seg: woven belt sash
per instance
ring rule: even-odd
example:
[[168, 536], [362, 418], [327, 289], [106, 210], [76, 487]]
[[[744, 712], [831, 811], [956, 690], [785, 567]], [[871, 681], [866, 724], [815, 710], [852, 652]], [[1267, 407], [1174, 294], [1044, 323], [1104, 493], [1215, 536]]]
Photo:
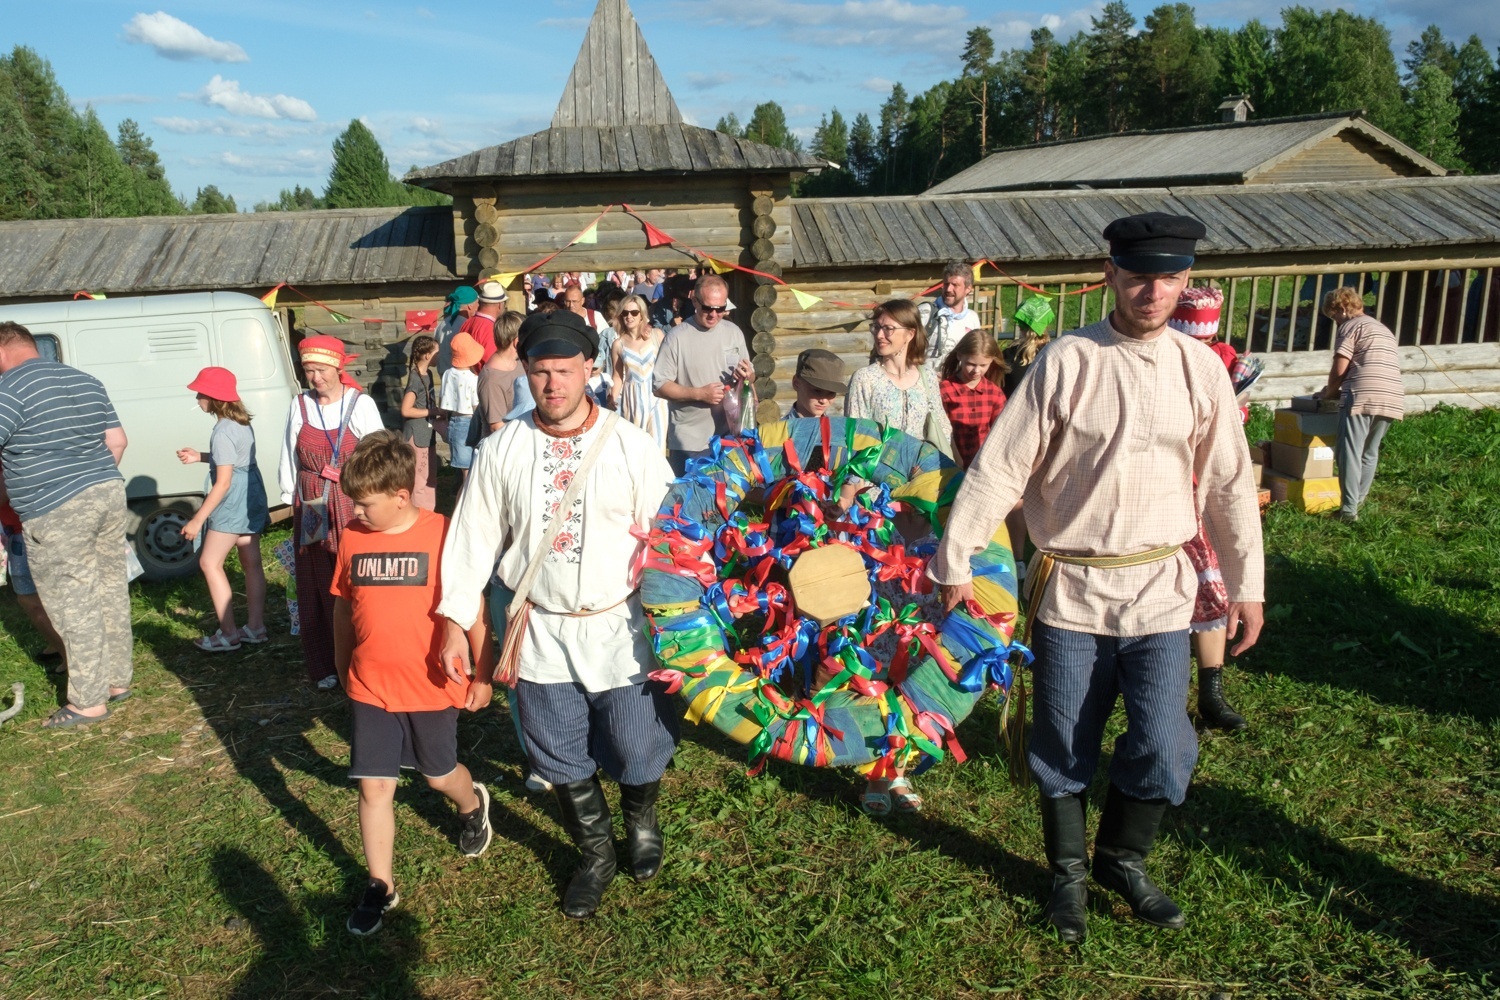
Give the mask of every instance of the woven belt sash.
[[1039, 610], [1056, 563], [1108, 569], [1126, 568], [1159, 562], [1175, 556], [1182, 548], [1181, 543], [1156, 548], [1135, 554], [1122, 556], [1072, 556], [1046, 551], [1039, 551], [1028, 567], [1026, 602], [1026, 618], [1023, 624], [1022, 643], [1029, 643], [1032, 624]]

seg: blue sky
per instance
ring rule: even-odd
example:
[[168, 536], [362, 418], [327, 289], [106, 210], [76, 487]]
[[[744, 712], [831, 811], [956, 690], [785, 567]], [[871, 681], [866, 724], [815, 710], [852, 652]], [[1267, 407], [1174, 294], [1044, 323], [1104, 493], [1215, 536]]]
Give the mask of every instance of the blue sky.
[[[395, 170], [425, 165], [547, 127], [580, 44], [595, 0], [367, 2], [258, 0], [237, 4], [189, 0], [165, 7], [113, 1], [25, 3], [9, 0], [0, 43], [29, 45], [49, 60], [74, 102], [92, 104], [111, 130], [122, 118], [134, 117], [154, 140], [174, 187], [190, 196], [199, 186], [215, 183], [245, 208], [299, 182], [320, 192], [326, 183], [332, 139], [354, 118], [364, 118], [380, 139]], [[1010, 0], [962, 3], [903, 0], [632, 0], [632, 9], [687, 119], [709, 127], [727, 110], [745, 117], [755, 104], [771, 98], [785, 106], [792, 127], [807, 138], [826, 109], [874, 112], [897, 79], [915, 92], [956, 73], [965, 30], [977, 24], [990, 25], [1001, 48], [1024, 44], [1032, 28], [1044, 24], [1063, 37], [1085, 27], [1102, 4], [1066, 0], [1061, 6], [1020, 9]], [[1399, 48], [1431, 21], [1459, 40], [1476, 31], [1493, 51], [1500, 37], [1492, 0], [1353, 0], [1343, 6], [1385, 20]], [[1275, 24], [1281, 4], [1264, 0], [1220, 0], [1196, 6], [1201, 22], [1235, 26], [1253, 16]], [[1132, 2], [1138, 19], [1156, 4]]]

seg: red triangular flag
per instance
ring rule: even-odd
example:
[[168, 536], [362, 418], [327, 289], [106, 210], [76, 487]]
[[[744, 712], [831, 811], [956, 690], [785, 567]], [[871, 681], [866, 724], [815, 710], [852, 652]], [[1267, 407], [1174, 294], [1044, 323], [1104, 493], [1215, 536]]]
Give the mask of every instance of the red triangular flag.
[[653, 248], [668, 245], [674, 242], [674, 238], [665, 233], [648, 221], [641, 219], [648, 242], [648, 248]]

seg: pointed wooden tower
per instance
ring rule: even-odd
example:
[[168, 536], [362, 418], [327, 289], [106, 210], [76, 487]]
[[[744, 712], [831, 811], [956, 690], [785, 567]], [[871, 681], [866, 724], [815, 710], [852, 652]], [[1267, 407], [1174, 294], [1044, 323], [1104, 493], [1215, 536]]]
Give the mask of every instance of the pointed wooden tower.
[[[682, 245], [776, 276], [792, 260], [791, 187], [793, 176], [826, 167], [823, 160], [685, 123], [626, 0], [599, 0], [549, 129], [408, 173], [405, 181], [453, 195], [455, 271], [471, 279], [524, 271], [560, 248], [609, 205], [627, 204], [676, 241], [670, 245], [647, 248], [640, 221], [616, 210], [599, 224], [597, 243], [570, 247], [547, 265], [547, 270], [594, 271], [698, 266]], [[751, 339], [764, 420], [776, 411], [775, 346], [777, 287], [771, 282], [732, 272], [726, 275], [737, 310], [732, 317]], [[514, 306], [521, 305], [520, 279], [510, 286]]]

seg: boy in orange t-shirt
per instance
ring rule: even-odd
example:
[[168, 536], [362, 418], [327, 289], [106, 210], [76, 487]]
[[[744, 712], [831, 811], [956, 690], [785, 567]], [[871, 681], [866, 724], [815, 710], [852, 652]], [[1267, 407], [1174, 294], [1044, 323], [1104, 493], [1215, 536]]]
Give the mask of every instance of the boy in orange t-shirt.
[[379, 931], [383, 915], [400, 902], [393, 878], [394, 798], [400, 767], [415, 768], [457, 807], [462, 823], [458, 846], [468, 857], [483, 854], [492, 839], [488, 791], [457, 759], [457, 709], [480, 710], [491, 701], [491, 663], [483, 614], [469, 634], [476, 676], [462, 684], [449, 679], [438, 662], [444, 628], [435, 612], [441, 597], [438, 574], [447, 518], [414, 506], [415, 454], [394, 431], [381, 431], [364, 436], [341, 470], [341, 486], [353, 504], [355, 518], [341, 540], [333, 585], [335, 660], [338, 675], [351, 700], [353, 726], [350, 777], [360, 782], [359, 818], [362, 841], [370, 877], [364, 894], [345, 927], [359, 937]]

